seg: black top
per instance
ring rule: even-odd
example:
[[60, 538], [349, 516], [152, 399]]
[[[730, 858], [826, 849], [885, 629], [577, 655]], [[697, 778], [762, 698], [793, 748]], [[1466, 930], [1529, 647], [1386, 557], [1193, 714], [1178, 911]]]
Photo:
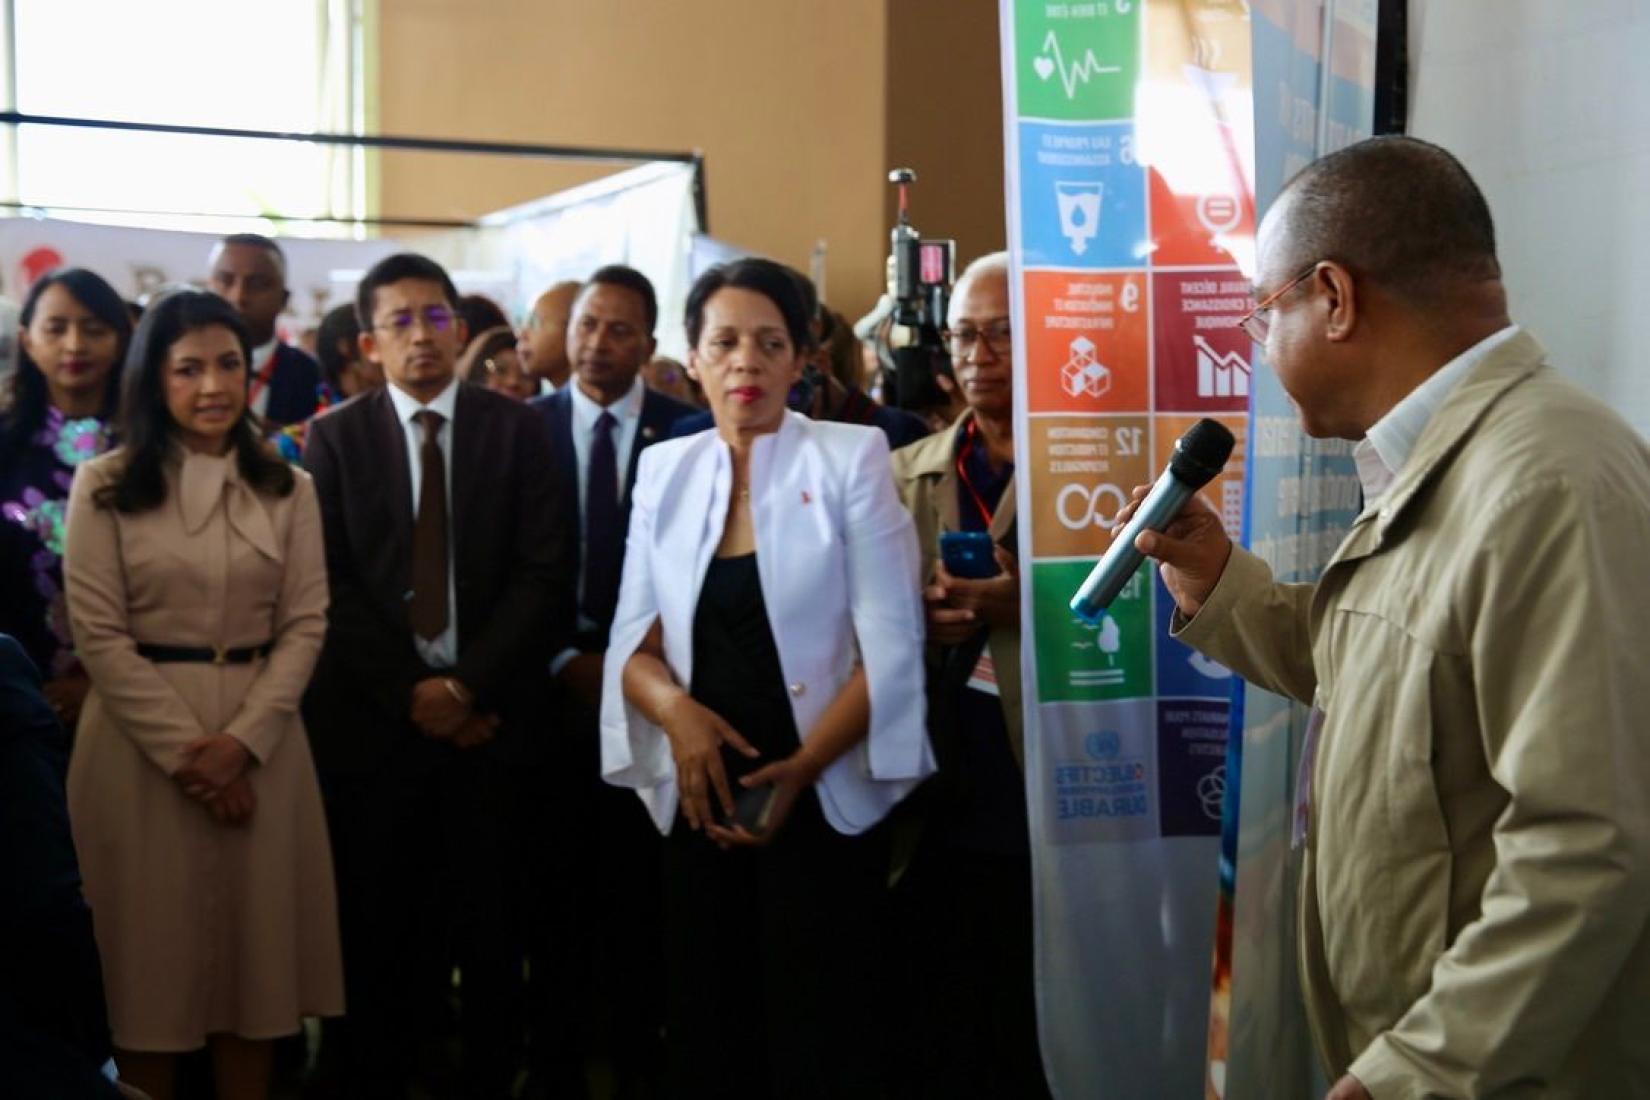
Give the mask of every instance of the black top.
[[762, 755], [755, 761], [724, 747], [724, 765], [731, 780], [795, 752], [800, 742], [760, 585], [755, 553], [738, 556], [713, 558], [704, 579], [694, 619], [692, 697], [724, 719]]

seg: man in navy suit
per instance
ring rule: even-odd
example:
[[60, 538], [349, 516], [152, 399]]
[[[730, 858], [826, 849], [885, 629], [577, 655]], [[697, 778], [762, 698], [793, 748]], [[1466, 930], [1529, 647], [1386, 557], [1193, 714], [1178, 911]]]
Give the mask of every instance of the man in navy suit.
[[[663, 1016], [662, 962], [637, 955], [634, 943], [660, 943], [660, 840], [636, 798], [600, 780], [598, 725], [603, 659], [618, 593], [631, 494], [641, 450], [668, 436], [671, 424], [697, 410], [646, 388], [639, 372], [654, 353], [658, 309], [653, 286], [640, 272], [617, 264], [595, 271], [574, 300], [567, 335], [567, 355], [573, 369], [569, 384], [532, 402], [548, 430], [554, 458], [550, 468], [562, 503], [561, 523], [576, 535], [577, 630], [574, 643], [555, 656], [549, 667], [563, 702], [564, 739], [556, 769], [560, 788], [546, 825], [546, 861], [539, 874], [543, 903], [559, 910], [554, 918], [534, 922], [546, 935], [533, 949], [536, 973], [573, 971], [552, 985], [559, 999], [571, 987], [596, 1000], [611, 1020], [610, 1053], [628, 1088], [645, 1090], [659, 1063], [658, 1035]], [[570, 1034], [568, 1017], [582, 1008], [575, 1001], [536, 1004], [539, 1034]], [[567, 1089], [567, 1053], [539, 1045], [546, 1059], [535, 1067], [547, 1087]], [[570, 925], [570, 935], [554, 935], [549, 928]]]
[[277, 428], [308, 420], [318, 408], [322, 378], [317, 362], [301, 350], [281, 343], [276, 334], [276, 321], [289, 302], [286, 257], [274, 240], [257, 234], [245, 233], [225, 237], [214, 247], [210, 261], [209, 287], [232, 304], [245, 321], [254, 347], [248, 399], [252, 410]]

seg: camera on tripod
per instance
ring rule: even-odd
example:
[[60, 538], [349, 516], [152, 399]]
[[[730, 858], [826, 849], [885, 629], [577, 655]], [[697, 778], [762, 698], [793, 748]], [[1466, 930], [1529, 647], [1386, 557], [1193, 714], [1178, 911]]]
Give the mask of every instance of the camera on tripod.
[[856, 335], [875, 344], [883, 373], [884, 402], [919, 413], [948, 405], [948, 399], [935, 380], [939, 374], [951, 375], [951, 362], [942, 337], [954, 274], [955, 240], [923, 238], [909, 220], [909, 185], [916, 181], [916, 172], [906, 167], [891, 171], [887, 179], [898, 187], [898, 215], [891, 233], [891, 251], [887, 262], [888, 290], [875, 309], [855, 325]]

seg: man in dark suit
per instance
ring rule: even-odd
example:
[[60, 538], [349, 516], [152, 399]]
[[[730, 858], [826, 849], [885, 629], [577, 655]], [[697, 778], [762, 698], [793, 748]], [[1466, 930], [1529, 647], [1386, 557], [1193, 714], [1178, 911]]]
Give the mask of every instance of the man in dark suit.
[[453, 377], [466, 336], [456, 291], [442, 267], [421, 256], [400, 253], [373, 266], [359, 286], [362, 355], [381, 366], [390, 385], [347, 402], [311, 423], [305, 456], [321, 505], [331, 592], [328, 635], [306, 708], [334, 836], [355, 1073], [347, 1095], [400, 1095], [431, 1002], [441, 996], [453, 955], [462, 971], [465, 1096], [505, 1096], [516, 1067], [522, 1019], [519, 838], [523, 769], [543, 752], [549, 718], [543, 688], [544, 663], [571, 632], [569, 547], [558, 530], [557, 485], [543, 474], [552, 462], [542, 425], [526, 407]]
[[108, 1100], [137, 1093], [118, 1088], [112, 1079], [112, 1051], [99, 958], [70, 830], [64, 787], [69, 741], [43, 693], [40, 674], [16, 640], [0, 633], [0, 941], [6, 945], [0, 959], [0, 1092], [13, 1096]]
[[209, 288], [232, 304], [245, 321], [254, 347], [248, 397], [252, 410], [276, 428], [309, 420], [320, 403], [322, 376], [317, 362], [303, 351], [280, 342], [276, 330], [277, 320], [289, 301], [286, 257], [274, 239], [246, 232], [225, 237], [214, 247], [210, 260]]
[[[654, 289], [642, 273], [616, 264], [596, 271], [574, 300], [567, 338], [571, 383], [530, 403], [547, 427], [555, 460], [549, 465], [560, 490], [562, 527], [577, 536], [578, 630], [571, 644], [557, 653], [550, 667], [563, 702], [567, 733], [557, 771], [566, 780], [546, 829], [552, 844], [539, 878], [547, 904], [561, 907], [560, 917], [539, 923], [546, 930], [571, 918], [576, 932], [559, 943], [537, 943], [536, 958], [551, 952], [551, 969], [589, 976], [593, 959], [604, 980], [580, 984], [611, 1018], [609, 1049], [625, 1087], [643, 1091], [659, 1057], [658, 1037], [663, 1015], [662, 961], [639, 956], [633, 945], [661, 941], [659, 838], [637, 799], [600, 781], [598, 726], [603, 656], [619, 590], [631, 491], [642, 449], [667, 436], [672, 423], [696, 410], [645, 387], [639, 372], [654, 352], [657, 305]], [[540, 1031], [565, 1032], [567, 1004], [538, 1004]], [[540, 1063], [537, 1070], [554, 1081], [565, 1078], [565, 1069]], [[563, 827], [577, 829], [581, 842], [569, 846]], [[565, 912], [566, 898], [579, 907], [575, 915]]]

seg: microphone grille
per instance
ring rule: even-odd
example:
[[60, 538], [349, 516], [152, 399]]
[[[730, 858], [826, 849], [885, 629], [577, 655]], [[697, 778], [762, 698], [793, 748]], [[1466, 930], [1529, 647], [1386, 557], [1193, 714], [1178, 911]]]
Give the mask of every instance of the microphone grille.
[[1230, 457], [1235, 445], [1235, 440], [1230, 430], [1219, 421], [1206, 418], [1200, 420], [1177, 440], [1170, 467], [1177, 479], [1194, 488], [1200, 488], [1219, 474]]

